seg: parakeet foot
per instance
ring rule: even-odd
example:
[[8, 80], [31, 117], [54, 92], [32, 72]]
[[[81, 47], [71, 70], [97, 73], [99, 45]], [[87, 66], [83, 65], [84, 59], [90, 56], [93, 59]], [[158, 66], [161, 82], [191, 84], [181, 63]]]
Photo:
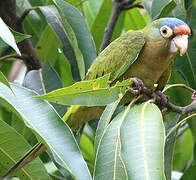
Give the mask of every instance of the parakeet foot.
[[145, 86], [144, 85], [142, 81], [143, 80], [138, 79], [140, 78], [134, 77], [132, 79], [134, 83], [135, 87], [132, 87], [128, 88], [128, 91], [135, 95], [139, 95], [143, 93], [143, 90]]
[[153, 93], [153, 95], [155, 99], [155, 103], [164, 107], [167, 105], [168, 101], [168, 99], [166, 95], [164, 95], [161, 91], [157, 91]]

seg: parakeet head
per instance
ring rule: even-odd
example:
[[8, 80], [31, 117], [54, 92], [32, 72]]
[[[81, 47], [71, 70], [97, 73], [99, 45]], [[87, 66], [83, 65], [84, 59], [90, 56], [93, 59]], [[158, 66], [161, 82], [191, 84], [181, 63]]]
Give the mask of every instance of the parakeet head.
[[181, 57], [186, 51], [188, 47], [188, 37], [191, 33], [191, 31], [188, 25], [184, 22], [176, 18], [162, 18], [152, 22], [152, 24], [146, 27], [144, 31], [148, 33], [148, 37], [151, 39], [159, 41], [164, 41], [168, 44], [170, 52], [171, 53], [176, 53], [177, 51], [181, 51], [180, 52]]

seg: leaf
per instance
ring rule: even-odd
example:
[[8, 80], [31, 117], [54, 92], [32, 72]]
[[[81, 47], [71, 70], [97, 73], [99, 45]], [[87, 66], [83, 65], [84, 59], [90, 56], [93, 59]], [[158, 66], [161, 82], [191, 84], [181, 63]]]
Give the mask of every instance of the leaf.
[[[42, 12], [45, 16], [48, 22], [54, 30], [58, 36], [62, 43], [63, 47], [63, 51], [65, 55], [71, 66], [72, 74], [73, 77], [75, 81], [79, 81], [81, 79], [80, 75], [84, 76], [83, 73], [84, 75], [83, 69], [81, 73], [79, 72], [79, 68], [80, 64], [77, 63], [82, 59], [78, 60], [76, 59], [82, 57], [76, 57], [76, 54], [81, 55], [78, 51], [77, 47], [76, 46], [74, 50], [73, 44], [73, 40], [77, 44], [74, 33], [73, 35], [73, 30], [70, 29], [69, 24], [67, 24], [67, 28], [66, 29], [65, 29], [63, 20], [60, 15], [58, 11], [55, 6], [43, 6], [45, 7], [40, 7], [40, 8]], [[75, 49], [78, 52], [76, 53], [75, 54]], [[67, 30], [68, 27], [69, 28], [68, 31]]]
[[45, 29], [37, 45], [36, 46], [36, 52], [39, 58], [44, 62], [49, 61], [50, 63], [55, 69], [61, 77], [61, 78], [65, 87], [66, 86], [73, 84], [74, 80], [73, 82], [72, 74], [69, 62], [67, 60], [64, 55], [62, 51], [62, 44], [55, 32], [49, 24]]
[[70, 105], [75, 105], [96, 106], [101, 106], [106, 105], [118, 99], [120, 94], [124, 94], [126, 90], [126, 86], [128, 86], [131, 84], [132, 80], [126, 80], [121, 83], [118, 82], [116, 85], [110, 88], [109, 85], [108, 81], [109, 79], [109, 75], [106, 75], [102, 77], [94, 80], [84, 81], [78, 82], [71, 86], [53, 91], [47, 94], [35, 97], [38, 98], [46, 100], [57, 103], [57, 104]]
[[141, 13], [139, 9], [135, 8], [133, 9], [132, 9], [126, 12], [125, 24], [124, 26], [126, 31], [131, 30], [136, 30], [143, 29], [146, 25], [146, 23], [144, 17]]
[[164, 151], [164, 147], [165, 131], [164, 127], [161, 113], [159, 109], [155, 104], [145, 103], [140, 105], [132, 107], [127, 114], [124, 113], [120, 120], [122, 123], [120, 130], [121, 151], [122, 159], [127, 170], [128, 175], [129, 179], [139, 179], [137, 180], [144, 179], [165, 179], [164, 170], [164, 157], [163, 155]]
[[196, 164], [194, 163], [186, 170], [185, 171], [183, 175], [180, 179], [181, 180], [195, 180], [196, 178], [196, 172], [195, 174], [196, 170]]
[[159, 17], [157, 18], [161, 18], [166, 17], [173, 11], [171, 10], [174, 10], [177, 5], [175, 1], [173, 0], [171, 1], [164, 7], [160, 13]]
[[53, 0], [56, 4], [61, 10], [64, 16], [68, 22], [71, 26], [74, 32], [77, 39], [78, 45], [79, 48], [83, 56], [85, 63], [85, 71], [86, 73], [92, 62], [96, 57], [97, 56], [96, 51], [95, 44], [92, 37], [89, 29], [83, 16], [82, 15], [76, 8], [62, 0]]
[[[165, 175], [167, 180], [171, 180], [172, 171], [173, 157], [174, 150], [176, 139], [177, 134], [177, 130], [173, 132], [172, 132], [169, 137], [168, 136], [165, 143], [164, 160], [164, 165]], [[170, 124], [166, 126], [166, 134], [168, 134], [168, 133], [176, 124], [179, 120], [181, 116], [180, 114], [177, 114]], [[164, 121], [165, 123], [165, 119], [164, 117]]]
[[151, 17], [153, 20], [158, 18], [162, 16], [161, 15], [164, 17], [168, 15], [176, 6], [176, 2], [173, 0], [172, 1], [168, 0], [163, 1], [161, 0], [153, 0], [152, 2], [151, 13]]
[[107, 105], [103, 113], [100, 118], [96, 132], [94, 147], [95, 151], [95, 154], [97, 154], [98, 147], [100, 144], [101, 139], [103, 136], [112, 118], [112, 116], [117, 107], [119, 103], [122, 98], [122, 95], [120, 98], [115, 101], [110, 104]]
[[83, 4], [83, 8], [84, 14], [87, 20], [89, 27], [91, 28], [98, 13], [102, 4], [105, 1], [101, 0], [97, 1], [93, 0], [87, 0], [89, 1], [85, 1]]
[[[16, 163], [19, 159], [23, 157], [24, 153], [30, 151], [31, 147], [25, 139], [11, 127], [7, 124], [4, 121], [0, 120], [0, 140], [1, 138], [0, 147], [0, 160], [1, 158], [0, 165], [0, 176], [4, 173]], [[36, 159], [36, 160], [30, 163], [26, 166], [19, 170], [19, 171], [12, 173], [12, 176], [16, 176], [22, 179], [30, 180], [35, 179], [51, 179], [47, 173], [45, 168], [43, 164], [40, 159]], [[42, 174], [41, 178], [40, 174]]]
[[10, 85], [7, 79], [1, 71], [0, 72], [0, 82], [1, 82], [7, 86], [10, 90], [12, 90]]
[[37, 135], [52, 152], [54, 156], [58, 158], [58, 163], [71, 174], [73, 178], [80, 180], [81, 178], [86, 180], [91, 179], [91, 177], [86, 164], [80, 152], [79, 148], [71, 131], [69, 128], [62, 120], [55, 111], [50, 104], [45, 101], [33, 98], [32, 97], [38, 94], [32, 91], [22, 87], [12, 84], [12, 88], [15, 94], [15, 95], [4, 85], [0, 83], [0, 93], [1, 101], [4, 100], [3, 102], [7, 102], [7, 105], [15, 111], [19, 117], [23, 119], [28, 127], [32, 129], [33, 133]]
[[165, 179], [164, 174], [163, 166], [164, 136], [164, 129], [161, 112], [154, 104], [144, 103], [145, 104], [135, 105], [130, 110], [130, 105], [122, 112], [117, 115], [112, 121], [108, 127], [101, 141], [96, 158], [96, 163], [94, 177], [95, 180], [114, 179], [133, 179], [131, 180], [139, 179], [137, 180], [146, 179]]
[[0, 38], [6, 43], [14, 49], [17, 53], [17, 54], [21, 55], [20, 51], [17, 46], [13, 35], [7, 26], [0, 17], [0, 30], [1, 28], [0, 34]]
[[[31, 71], [27, 74], [24, 82], [24, 86], [32, 90], [35, 90], [38, 94], [42, 94], [47, 93], [52, 91], [63, 87], [61, 80], [55, 70], [51, 67], [49, 63], [47, 62], [44, 66], [42, 70], [33, 70]], [[52, 103], [51, 103], [52, 105], [61, 117], [65, 114], [66, 110], [66, 107], [64, 106]]]

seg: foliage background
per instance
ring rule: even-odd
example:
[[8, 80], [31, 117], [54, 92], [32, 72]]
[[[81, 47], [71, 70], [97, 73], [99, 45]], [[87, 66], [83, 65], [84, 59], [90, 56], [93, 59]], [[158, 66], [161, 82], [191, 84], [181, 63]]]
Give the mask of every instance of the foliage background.
[[[82, 136], [75, 138], [69, 127], [64, 125], [60, 118], [64, 115], [68, 107], [64, 105], [52, 104], [53, 107], [47, 102], [33, 98], [32, 96], [49, 92], [63, 87], [67, 87], [78, 81], [82, 80], [90, 65], [99, 52], [100, 47], [104, 36], [104, 31], [108, 23], [112, 10], [114, 6], [111, 0], [58, 0], [54, 1], [50, 0], [42, 0], [38, 1], [30, 0], [16, 0], [16, 11], [21, 15], [27, 9], [34, 7], [28, 14], [22, 22], [26, 34], [31, 35], [30, 40], [37, 55], [29, 60], [36, 59], [32, 64], [23, 57], [22, 61], [17, 59], [19, 58], [12, 49], [4, 45], [1, 45], [0, 69], [7, 78], [12, 82], [19, 84], [19, 86], [11, 84], [14, 94], [3, 83], [0, 87], [1, 100], [0, 119], [0, 175], [10, 168], [41, 139], [50, 150], [50, 153], [45, 153], [41, 156], [41, 160], [37, 159], [18, 171], [12, 174], [12, 176], [17, 176], [23, 179], [37, 179], [42, 173], [42, 179], [59, 179], [61, 178], [90, 179], [94, 171], [95, 159], [94, 145], [95, 135], [94, 123], [86, 124]], [[142, 1], [135, 0], [128, 3], [142, 6], [145, 8], [137, 7], [121, 11], [115, 26], [112, 36], [112, 41], [129, 30], [136, 30], [144, 28], [148, 23], [157, 18], [170, 16], [179, 18], [187, 22], [192, 30], [192, 35], [189, 40], [189, 48], [187, 53], [184, 57], [177, 56], [169, 85], [182, 83], [196, 90], [196, 66], [194, 62], [196, 55], [196, 40], [195, 36], [196, 30], [196, 0], [151, 0]], [[166, 142], [165, 157], [165, 167], [167, 179], [171, 179], [170, 175], [172, 166], [173, 174], [173, 179], [185, 179], [190, 180], [196, 177], [195, 151], [196, 125], [195, 118], [191, 118], [180, 127], [177, 132], [174, 132]], [[169, 88], [166, 93], [169, 97], [170, 101], [180, 106], [185, 106], [191, 102], [191, 95], [189, 91], [180, 87]], [[186, 117], [173, 112], [169, 113], [163, 113], [163, 117], [167, 133], [169, 127]], [[23, 40], [18, 46], [23, 55], [29, 56], [29, 52], [24, 50], [27, 46], [22, 44]], [[1, 16], [5, 23], [13, 29], [22, 33], [17, 27], [11, 26], [2, 13]], [[106, 178], [110, 177], [106, 172], [110, 169], [101, 171]], [[21, 38], [28, 38], [21, 35], [17, 35], [13, 32], [17, 42], [17, 36]], [[76, 142], [80, 137], [80, 149]], [[1, 2], [0, 9], [6, 8]], [[103, 149], [107, 154], [111, 149]], [[9, 11], [7, 11], [7, 16], [11, 16]], [[10, 7], [12, 2], [7, 0]], [[115, 173], [122, 175], [122, 172]], [[42, 70], [37, 70], [42, 66]], [[124, 141], [128, 140], [127, 136]], [[116, 107], [114, 103], [112, 107]], [[136, 162], [135, 166], [139, 166]], [[26, 66], [22, 63], [25, 62]]]

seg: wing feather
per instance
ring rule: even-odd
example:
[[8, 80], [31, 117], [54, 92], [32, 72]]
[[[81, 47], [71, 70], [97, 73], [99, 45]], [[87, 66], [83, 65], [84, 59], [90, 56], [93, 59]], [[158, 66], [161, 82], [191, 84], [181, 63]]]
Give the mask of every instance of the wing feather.
[[103, 50], [100, 54], [93, 62], [86, 76], [86, 80], [95, 79], [104, 75], [105, 74], [111, 73], [110, 80], [113, 81], [124, 73], [129, 67], [137, 58], [139, 54], [145, 43], [145, 40], [144, 35], [142, 31], [132, 31], [126, 33], [114, 41]]

